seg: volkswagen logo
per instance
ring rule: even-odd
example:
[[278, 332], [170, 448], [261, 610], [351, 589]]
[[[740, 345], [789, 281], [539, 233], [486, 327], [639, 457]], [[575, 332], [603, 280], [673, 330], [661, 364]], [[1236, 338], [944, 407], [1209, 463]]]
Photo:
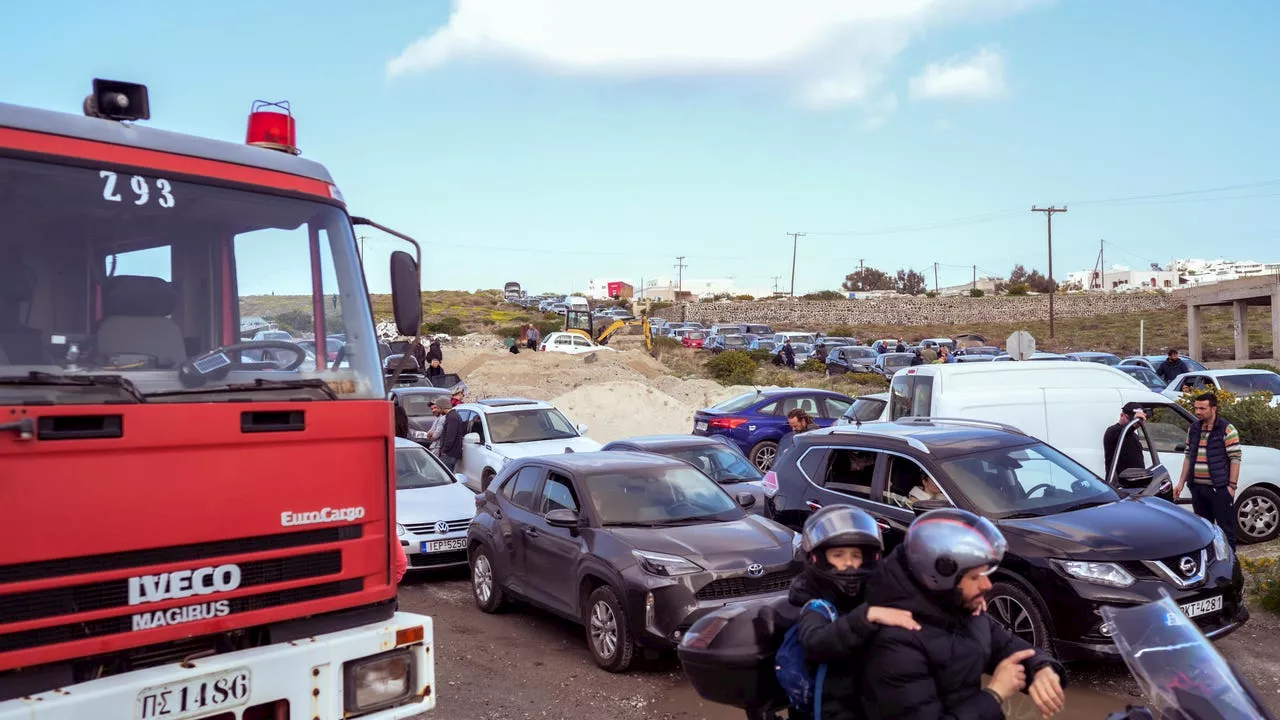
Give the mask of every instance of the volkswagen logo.
[[1184, 556], [1179, 562], [1179, 567], [1184, 576], [1190, 577], [1196, 572], [1196, 561], [1190, 556]]
[[448, 523], [444, 521], [438, 521], [434, 527], [435, 531], [440, 534], [446, 534], [449, 530]]
[[757, 563], [750, 564], [747, 569], [747, 574], [751, 577], [761, 577], [764, 573], [764, 565]]

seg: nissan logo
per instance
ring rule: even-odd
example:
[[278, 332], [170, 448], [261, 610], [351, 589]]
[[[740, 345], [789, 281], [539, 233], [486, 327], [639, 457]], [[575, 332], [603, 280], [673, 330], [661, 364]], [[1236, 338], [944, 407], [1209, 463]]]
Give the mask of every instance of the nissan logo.
[[444, 521], [438, 521], [434, 527], [435, 531], [440, 534], [446, 534], [449, 530], [448, 523]]
[[764, 566], [759, 563], [753, 563], [747, 567], [747, 574], [751, 577], [761, 577], [764, 573]]
[[1185, 576], [1190, 577], [1196, 572], [1196, 561], [1190, 556], [1185, 556], [1180, 560], [1179, 565], [1180, 569]]

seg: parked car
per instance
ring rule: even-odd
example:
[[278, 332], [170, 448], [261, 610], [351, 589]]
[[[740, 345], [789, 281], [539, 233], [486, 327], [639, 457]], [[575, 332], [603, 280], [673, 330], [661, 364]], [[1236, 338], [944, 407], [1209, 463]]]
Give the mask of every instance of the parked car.
[[408, 419], [410, 439], [424, 445], [428, 443], [427, 432], [436, 419], [432, 409], [432, 404], [437, 397], [449, 397], [451, 390], [444, 388], [417, 386], [392, 388], [388, 394], [391, 399], [404, 407]]
[[[1104, 478], [1109, 470], [1100, 440], [1107, 427], [1117, 422], [1120, 407], [1129, 402], [1138, 402], [1146, 409], [1147, 425], [1162, 464], [1178, 479], [1184, 466], [1188, 430], [1195, 417], [1171, 399], [1150, 390], [1118, 368], [1085, 362], [924, 365], [899, 371], [890, 382], [890, 420], [909, 416], [960, 417], [1009, 424], [1050, 444]], [[1236, 504], [1238, 542], [1246, 543], [1266, 542], [1280, 535], [1280, 449], [1243, 444]], [[1190, 510], [1190, 486], [1175, 500]]]
[[801, 332], [782, 332], [774, 334], [773, 339], [776, 344], [780, 346], [789, 338], [793, 345], [797, 343], [802, 343], [810, 345], [814, 344], [818, 339], [817, 335], [813, 333]]
[[707, 334], [699, 330], [688, 330], [680, 334], [680, 338], [683, 346], [689, 348], [698, 349], [702, 348], [707, 337]]
[[476, 510], [475, 495], [458, 481], [437, 458], [416, 442], [396, 437], [395, 448], [397, 534], [406, 553], [410, 570], [447, 567], [467, 564], [467, 530]]
[[744, 325], [744, 334], [773, 336], [774, 332], [773, 328], [769, 325], [765, 324], [748, 323]]
[[601, 351], [616, 352], [613, 348], [596, 343], [577, 333], [567, 332], [554, 332], [546, 336], [540, 345], [540, 350], [548, 352], [554, 352], [570, 354], [580, 354]]
[[870, 422], [887, 421], [889, 413], [888, 409], [889, 393], [875, 393], [856, 397], [852, 404], [841, 417], [836, 420], [835, 425], [846, 425]]
[[907, 348], [906, 344], [896, 339], [881, 339], [874, 342], [871, 347], [879, 353], [896, 352], [897, 345], [901, 344]]
[[949, 338], [942, 337], [940, 338], [931, 338], [920, 341], [920, 348], [928, 348], [938, 350], [945, 346], [949, 350], [954, 350], [956, 345], [955, 341]]
[[1117, 365], [1113, 366], [1118, 370], [1134, 378], [1148, 388], [1156, 392], [1162, 392], [1166, 387], [1166, 383], [1152, 370], [1142, 365], [1134, 364], [1130, 365]]
[[984, 357], [988, 359], [1004, 353], [1000, 348], [993, 346], [969, 346], [957, 349], [956, 354], [958, 358], [963, 357]]
[[1271, 407], [1280, 406], [1280, 374], [1265, 370], [1243, 369], [1221, 369], [1190, 372], [1177, 376], [1161, 393], [1175, 401], [1183, 395], [1184, 388], [1190, 387], [1194, 394], [1218, 387], [1239, 397], [1267, 393], [1271, 395]]
[[[331, 363], [337, 360], [338, 354], [345, 344], [344, 340], [334, 337], [327, 337], [325, 342], [327, 363]], [[302, 340], [297, 340], [293, 342], [308, 352], [310, 358], [314, 359], [317, 343], [314, 339], [306, 339]]]
[[865, 346], [848, 345], [831, 348], [828, 352], [826, 360], [826, 375], [830, 377], [852, 372], [857, 373], [867, 373], [876, 372], [875, 368], [879, 355], [872, 348]]
[[778, 443], [782, 436], [791, 432], [787, 419], [788, 413], [797, 408], [805, 410], [819, 426], [827, 427], [842, 415], [854, 401], [851, 397], [831, 391], [804, 389], [779, 388], [746, 393], [695, 413], [693, 434], [706, 436], [721, 435], [728, 437], [762, 472], [771, 466], [777, 453]]
[[877, 356], [873, 367], [873, 371], [887, 378], [891, 377], [900, 369], [910, 366], [915, 357], [913, 353], [900, 353], [893, 352], [889, 353], [884, 353]]
[[[794, 361], [797, 368], [813, 356], [814, 350], [814, 346], [810, 344], [792, 341], [791, 345], [794, 355]], [[780, 350], [782, 346], [776, 346], [774, 350]]]
[[[1078, 361], [1077, 359], [1064, 355], [1053, 353], [1036, 351], [1026, 361]], [[993, 358], [993, 361], [1016, 361], [1013, 357], [1007, 353], [1003, 353]]]
[[704, 349], [709, 349], [714, 355], [727, 350], [736, 350], [745, 351], [749, 349], [750, 342], [743, 334], [721, 334], [712, 336], [704, 345]]
[[601, 444], [586, 437], [587, 425], [574, 425], [551, 403], [522, 398], [494, 398], [458, 405], [455, 409], [463, 423], [463, 456], [456, 469], [465, 484], [476, 491], [483, 490], [505, 465], [517, 458], [567, 452], [588, 452], [598, 450]]
[[1121, 358], [1115, 354], [1103, 352], [1074, 352], [1070, 353], [1065, 353], [1067, 357], [1078, 361], [1091, 362], [1103, 364], [1110, 366], [1116, 366], [1120, 364]]
[[731, 493], [748, 492], [755, 496], [755, 503], [747, 507], [750, 512], [763, 513], [764, 499], [762, 483], [763, 474], [727, 436], [665, 435], [654, 435], [628, 438], [607, 443], [601, 451], [622, 451], [649, 452], [685, 461], [704, 473]]
[[[1166, 359], [1166, 355], [1148, 355], [1144, 356], [1130, 356], [1121, 361], [1120, 365], [1137, 365], [1144, 366], [1158, 373], [1158, 368]], [[1180, 356], [1180, 358], [1187, 366], [1190, 371], [1202, 371], [1207, 370], [1207, 367], [1187, 356]]]
[[777, 351], [778, 347], [772, 339], [757, 338], [751, 342], [748, 349], [751, 350], [763, 350], [773, 352]]
[[1104, 605], [1135, 605], [1156, 600], [1166, 591], [1209, 638], [1220, 638], [1241, 627], [1250, 617], [1243, 598], [1243, 574], [1221, 530], [1159, 498], [1121, 494], [1062, 452], [1009, 426], [973, 421], [918, 418], [896, 422], [845, 426], [802, 434], [765, 479], [768, 514], [793, 527], [819, 506], [847, 502], [872, 514], [883, 529], [887, 548], [899, 544], [912, 521], [922, 512], [951, 505], [992, 519], [1008, 541], [1008, 549], [991, 578], [994, 584], [987, 598], [988, 612], [1020, 638], [1065, 660], [1114, 657], [1117, 650], [1098, 610]]
[[814, 344], [816, 348], [826, 347], [829, 353], [831, 348], [846, 346], [856, 346], [860, 344], [856, 338], [836, 336], [822, 336]]
[[638, 648], [673, 649], [693, 622], [728, 602], [783, 595], [803, 565], [797, 533], [761, 516], [745, 514], [742, 507], [755, 501], [749, 492], [732, 497], [723, 487], [682, 461], [649, 453], [601, 452], [554, 455], [515, 461], [475, 500], [479, 510], [468, 532], [475, 604], [484, 612], [497, 612], [509, 597], [518, 598], [583, 625], [594, 662], [611, 673], [628, 670]]

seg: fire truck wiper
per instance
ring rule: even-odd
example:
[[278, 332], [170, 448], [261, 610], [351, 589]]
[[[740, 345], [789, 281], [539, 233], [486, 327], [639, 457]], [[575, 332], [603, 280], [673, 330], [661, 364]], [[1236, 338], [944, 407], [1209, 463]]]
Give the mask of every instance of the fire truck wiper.
[[274, 380], [258, 378], [251, 383], [232, 384], [207, 388], [197, 388], [149, 393], [149, 398], [197, 395], [296, 389], [316, 390], [327, 399], [338, 400], [338, 395], [326, 381], [316, 378], [285, 380]]
[[129, 379], [116, 375], [61, 375], [37, 371], [32, 371], [24, 375], [0, 376], [0, 385], [15, 386], [39, 386], [115, 388], [132, 400], [139, 403], [146, 402], [146, 398]]

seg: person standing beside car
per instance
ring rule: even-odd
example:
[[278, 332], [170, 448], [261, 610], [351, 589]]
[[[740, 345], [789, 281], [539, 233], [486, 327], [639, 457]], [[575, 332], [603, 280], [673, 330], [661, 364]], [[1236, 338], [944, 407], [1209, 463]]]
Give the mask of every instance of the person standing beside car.
[[1215, 393], [1207, 392], [1194, 398], [1194, 412], [1198, 419], [1189, 426], [1186, 455], [1181, 476], [1174, 491], [1175, 499], [1180, 496], [1185, 486], [1190, 482], [1193, 509], [1196, 514], [1220, 528], [1233, 550], [1236, 546], [1234, 499], [1238, 482], [1242, 452], [1239, 435], [1235, 427], [1218, 414], [1218, 399]]
[[776, 457], [781, 457], [783, 451], [790, 448], [794, 442], [794, 436], [806, 432], [818, 429], [819, 425], [811, 418], [806, 411], [800, 408], [794, 408], [787, 414], [787, 422], [792, 432], [786, 434], [779, 440]]
[[1141, 446], [1135, 433], [1131, 432], [1125, 438], [1123, 444], [1117, 447], [1120, 435], [1128, 424], [1136, 417], [1145, 420], [1145, 413], [1139, 403], [1131, 402], [1125, 404], [1122, 408], [1117, 422], [1106, 429], [1103, 438], [1105, 467], [1108, 473], [1118, 451], [1119, 456], [1115, 469], [1116, 479], [1126, 470], [1134, 468], [1145, 469], [1146, 464], [1143, 458]]
[[440, 397], [434, 401], [435, 406], [443, 413], [444, 419], [441, 430], [439, 458], [451, 472], [455, 471], [456, 466], [461, 459], [463, 450], [463, 426], [461, 417], [455, 409], [448, 398]]
[[1180, 375], [1190, 372], [1188, 365], [1179, 356], [1178, 350], [1172, 348], [1167, 351], [1166, 359], [1159, 364], [1155, 369], [1157, 373], [1167, 385], [1172, 382]]

